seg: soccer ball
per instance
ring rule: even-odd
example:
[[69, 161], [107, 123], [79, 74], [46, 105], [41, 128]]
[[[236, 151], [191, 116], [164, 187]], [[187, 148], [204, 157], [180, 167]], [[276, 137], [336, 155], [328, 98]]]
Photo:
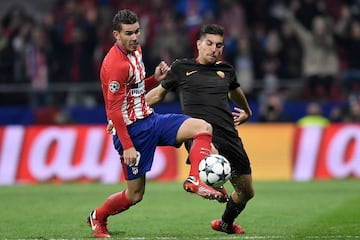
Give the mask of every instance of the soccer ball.
[[210, 154], [202, 160], [201, 161], [199, 165], [199, 176], [202, 181], [206, 184], [212, 187], [218, 188], [220, 187], [230, 178], [231, 174], [231, 169], [229, 161], [223, 156], [222, 155], [214, 154]]

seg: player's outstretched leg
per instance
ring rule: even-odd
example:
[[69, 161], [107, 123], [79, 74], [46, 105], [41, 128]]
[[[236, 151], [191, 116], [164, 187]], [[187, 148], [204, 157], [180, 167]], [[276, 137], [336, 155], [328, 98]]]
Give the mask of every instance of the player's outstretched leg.
[[196, 194], [206, 199], [213, 200], [223, 201], [223, 199], [227, 197], [221, 192], [207, 185], [200, 180], [198, 176], [189, 176], [185, 181], [183, 185], [184, 190], [188, 192]]
[[225, 203], [228, 202], [229, 198], [229, 197], [227, 193], [227, 191], [224, 186], [221, 186], [218, 188], [215, 189], [217, 190], [223, 194], [223, 197], [217, 199], [217, 201], [221, 203]]
[[183, 185], [184, 189], [189, 192], [196, 194], [206, 199], [210, 199], [211, 200], [224, 198], [224, 194], [209, 186], [202, 182], [199, 178], [199, 164], [201, 160], [210, 154], [211, 146], [212, 134], [204, 132], [196, 135], [193, 140], [193, 144], [189, 152], [190, 165], [191, 163], [189, 177], [185, 181]]

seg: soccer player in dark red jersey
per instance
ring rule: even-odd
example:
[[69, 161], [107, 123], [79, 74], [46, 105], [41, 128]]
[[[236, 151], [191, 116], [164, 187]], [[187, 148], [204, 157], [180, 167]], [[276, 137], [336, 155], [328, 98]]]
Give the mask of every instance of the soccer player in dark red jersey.
[[[151, 107], [161, 101], [170, 90], [176, 90], [178, 91], [183, 113], [193, 117], [203, 119], [208, 122], [213, 126], [213, 143], [217, 152], [227, 158], [231, 164], [232, 174], [230, 180], [234, 189], [227, 202], [226, 207], [221, 219], [217, 219], [211, 222], [211, 227], [215, 230], [231, 234], [240, 234], [245, 232], [238, 224], [234, 223], [235, 220], [245, 207], [247, 203], [254, 195], [254, 191], [252, 181], [250, 162], [242, 142], [234, 125], [238, 125], [244, 123], [251, 117], [252, 113], [245, 96], [238, 83], [234, 69], [230, 64], [220, 61], [224, 46], [224, 31], [222, 27], [218, 25], [210, 24], [202, 27], [199, 39], [197, 42], [198, 56], [194, 59], [185, 59], [177, 60], [171, 65], [171, 69], [164, 80], [155, 88], [150, 91], [146, 96], [146, 100]], [[228, 98], [241, 108], [235, 107], [235, 111], [231, 112]]]
[[141, 48], [139, 44], [140, 34], [140, 26], [136, 14], [129, 10], [125, 9], [119, 11], [114, 17], [112, 22], [113, 34], [116, 41], [105, 57], [101, 67], [100, 76], [107, 117], [112, 123], [116, 132], [113, 137], [114, 145], [120, 156], [127, 187], [123, 190], [108, 197], [102, 205], [91, 212], [87, 220], [95, 237], [102, 238], [110, 237], [107, 227], [107, 221], [108, 217], [122, 212], [142, 200], [145, 189], [145, 175], [151, 168], [156, 146], [173, 146], [178, 147], [186, 140], [193, 139], [194, 143], [190, 151], [190, 158], [191, 164], [188, 184], [194, 193], [208, 199], [216, 199], [224, 197], [223, 193], [212, 188], [199, 181], [198, 172], [199, 162], [210, 153], [212, 137], [212, 128], [210, 124], [201, 119], [192, 118], [183, 114], [158, 114], [145, 102], [145, 93], [147, 89], [164, 79], [168, 72], [169, 68], [167, 64], [162, 62], [156, 67], [155, 72], [151, 77], [145, 78], [145, 69], [142, 59]]

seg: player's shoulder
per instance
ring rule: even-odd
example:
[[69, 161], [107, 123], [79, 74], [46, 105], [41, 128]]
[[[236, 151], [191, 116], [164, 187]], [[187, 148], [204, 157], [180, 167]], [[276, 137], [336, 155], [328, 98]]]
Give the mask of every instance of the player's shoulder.
[[129, 63], [122, 54], [119, 54], [119, 51], [113, 46], [107, 53], [103, 60], [101, 67], [101, 71], [105, 74], [107, 74], [113, 76], [118, 76], [123, 74], [121, 73], [128, 73], [130, 67]]
[[230, 70], [231, 71], [235, 70], [234, 69], [234, 68], [229, 62], [223, 61], [219, 61], [215, 63], [216, 67]]
[[171, 65], [172, 70], [174, 68], [180, 68], [184, 66], [191, 65], [195, 64], [195, 63], [194, 59], [184, 58], [180, 58], [182, 59], [176, 59]]
[[104, 60], [106, 60], [112, 64], [116, 66], [127, 67], [131, 66], [130, 65], [129, 61], [127, 59], [127, 55], [118, 50], [116, 46], [113, 46], [108, 52]]

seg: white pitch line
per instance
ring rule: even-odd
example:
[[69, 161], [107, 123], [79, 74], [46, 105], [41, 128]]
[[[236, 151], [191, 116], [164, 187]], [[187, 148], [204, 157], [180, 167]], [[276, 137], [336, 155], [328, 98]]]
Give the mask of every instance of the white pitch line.
[[[271, 236], [263, 235], [255, 236], [257, 235], [251, 236], [238, 235], [235, 235], [231, 236], [222, 236], [224, 237], [217, 236], [216, 239], [221, 240], [243, 239], [295, 239], [299, 239], [300, 236], [275, 236], [277, 235]], [[360, 234], [359, 236], [347, 235], [331, 235], [327, 236], [301, 236], [301, 238], [308, 239], [360, 239]], [[172, 237], [162, 237], [158, 236], [160, 237], [154, 237], [158, 240], [179, 240], [184, 238]], [[123, 239], [130, 240], [139, 240], [154, 239], [154, 238], [138, 237], [127, 237]], [[197, 237], [192, 239], [203, 240], [212, 240], [216, 238], [212, 237], [206, 237], [200, 238]]]
[[[213, 239], [222, 240], [245, 239], [298, 239], [301, 237], [296, 235], [290, 236], [278, 236], [274, 235], [272, 236], [264, 235], [260, 235], [256, 236], [256, 235], [251, 236], [247, 235], [231, 235], [233, 236], [199, 237], [195, 237], [191, 239], [194, 240], [215, 240]], [[301, 236], [302, 239], [330, 239], [334, 240], [339, 239], [360, 239], [360, 235], [332, 235], [324, 236], [320, 235], [322, 236]], [[152, 238], [144, 237], [128, 237], [120, 238], [118, 239], [133, 240], [145, 240], [149, 239], [164, 240], [182, 240], [185, 238], [179, 237], [163, 237], [159, 236], [157, 237], [150, 237]], [[82, 238], [68, 238], [70, 239], [62, 238], [48, 238], [48, 240], [79, 240]], [[19, 238], [16, 240], [43, 240], [43, 238]], [[11, 240], [6, 238], [5, 238], [5, 240]]]

